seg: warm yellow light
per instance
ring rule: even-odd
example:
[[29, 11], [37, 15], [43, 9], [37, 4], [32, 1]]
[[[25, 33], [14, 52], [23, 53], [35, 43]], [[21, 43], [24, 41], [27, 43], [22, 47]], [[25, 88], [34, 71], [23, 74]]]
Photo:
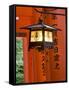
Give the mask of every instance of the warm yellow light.
[[32, 31], [31, 34], [31, 42], [43, 41], [42, 40], [42, 31]]
[[52, 32], [46, 31], [45, 32], [45, 41], [48, 42], [53, 42]]

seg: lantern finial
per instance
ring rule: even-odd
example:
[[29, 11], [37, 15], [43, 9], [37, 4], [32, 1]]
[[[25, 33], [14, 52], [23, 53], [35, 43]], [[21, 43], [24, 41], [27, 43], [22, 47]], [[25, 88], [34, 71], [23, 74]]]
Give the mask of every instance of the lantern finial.
[[41, 24], [43, 23], [43, 20], [40, 18], [39, 17], [38, 23]]

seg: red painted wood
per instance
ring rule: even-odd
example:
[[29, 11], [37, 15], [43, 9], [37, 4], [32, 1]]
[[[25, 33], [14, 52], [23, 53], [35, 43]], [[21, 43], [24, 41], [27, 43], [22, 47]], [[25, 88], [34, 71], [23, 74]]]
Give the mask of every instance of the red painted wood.
[[[49, 52], [49, 58], [48, 62], [43, 62], [45, 63], [46, 75], [47, 76], [43, 76], [42, 65], [42, 53], [35, 49], [30, 49], [32, 50], [28, 51], [29, 39], [29, 32], [30, 31], [26, 30], [21, 29], [23, 30], [18, 29], [22, 26], [27, 25], [29, 25], [35, 23], [37, 23], [38, 19], [40, 16], [40, 14], [39, 13], [35, 14], [37, 13], [31, 8], [33, 7], [16, 7], [16, 16], [20, 17], [18, 18], [20, 19], [16, 21], [16, 32], [26, 32], [27, 34], [27, 35], [24, 39], [24, 56], [25, 72], [24, 70], [25, 74], [25, 82], [37, 82], [52, 81], [58, 81], [65, 80], [66, 74], [65, 75], [66, 70], [65, 72], [66, 68], [65, 69], [66, 65], [65, 67], [66, 63], [66, 51], [65, 53], [66, 49], [65, 47], [66, 43], [65, 45], [66, 41], [65, 42], [66, 38], [65, 40], [66, 35], [65, 37], [66, 30], [65, 27], [66, 29], [65, 16], [55, 16], [58, 18], [54, 20], [53, 18], [52, 20], [52, 15], [44, 15], [46, 16], [45, 20], [44, 20], [46, 24], [51, 25], [56, 24], [58, 25], [54, 27], [59, 28], [63, 31], [59, 32], [58, 33], [58, 37], [57, 35], [58, 41], [58, 53], [60, 56], [58, 63], [60, 64], [60, 68], [61, 69], [57, 70], [53, 67], [55, 67], [55, 63], [56, 63], [54, 60], [54, 50], [50, 49]], [[65, 14], [65, 10], [62, 10], [58, 9], [52, 12], [57, 13], [61, 13]], [[46, 57], [45, 52], [46, 48], [44, 51], [45, 58], [47, 58], [47, 55]], [[42, 8], [38, 8], [38, 10], [42, 10]]]

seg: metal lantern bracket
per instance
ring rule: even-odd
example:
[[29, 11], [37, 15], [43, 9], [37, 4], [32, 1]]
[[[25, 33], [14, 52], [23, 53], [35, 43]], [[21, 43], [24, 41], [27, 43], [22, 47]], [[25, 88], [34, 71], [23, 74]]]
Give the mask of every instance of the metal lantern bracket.
[[[22, 29], [26, 29], [30, 30], [29, 44], [29, 49], [32, 48], [39, 48], [37, 49], [43, 48], [41, 49], [47, 48], [51, 48], [52, 47], [53, 48], [54, 43], [49, 41], [47, 42], [48, 41], [44, 41], [44, 35], [45, 32], [44, 31], [52, 32], [57, 31], [61, 31], [61, 29], [56, 28], [52, 27], [58, 24], [55, 24], [51, 26], [44, 23], [43, 24], [43, 20], [40, 18], [39, 17], [38, 23], [34, 24], [21, 27], [19, 28]], [[42, 35], [43, 35], [42, 37], [43, 41], [38, 41], [32, 42], [30, 41], [31, 39], [30, 40], [31, 36], [31, 32], [33, 31], [37, 32], [35, 31], [42, 31]], [[58, 14], [50, 13], [42, 11], [37, 11], [39, 10], [35, 9], [36, 11], [42, 14], [50, 14], [59, 15], [63, 15], [64, 17], [64, 14]]]

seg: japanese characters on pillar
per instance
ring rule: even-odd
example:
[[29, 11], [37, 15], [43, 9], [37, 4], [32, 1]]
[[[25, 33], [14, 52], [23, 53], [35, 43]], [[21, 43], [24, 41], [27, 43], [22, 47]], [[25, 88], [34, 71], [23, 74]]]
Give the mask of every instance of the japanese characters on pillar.
[[58, 40], [57, 36], [58, 38], [57, 33], [55, 30], [54, 35], [54, 63], [55, 61], [54, 69], [58, 70], [59, 69], [60, 69], [59, 59], [58, 48]]

